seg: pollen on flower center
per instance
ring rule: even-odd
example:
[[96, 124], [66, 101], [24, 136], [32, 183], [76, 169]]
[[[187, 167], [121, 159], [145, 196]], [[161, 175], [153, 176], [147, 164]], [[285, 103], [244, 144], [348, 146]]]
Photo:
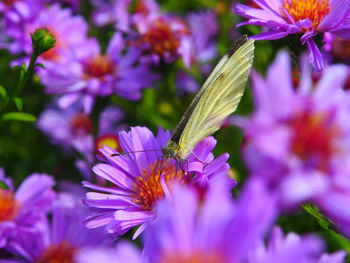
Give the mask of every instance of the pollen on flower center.
[[84, 74], [86, 78], [97, 78], [103, 81], [107, 75], [113, 74], [115, 70], [115, 66], [113, 62], [109, 56], [107, 55], [95, 55], [86, 61], [84, 65]]
[[167, 52], [173, 55], [177, 54], [177, 50], [180, 45], [180, 39], [181, 35], [187, 33], [179, 30], [176, 31], [172, 29], [170, 23], [159, 19], [155, 21], [151, 28], [149, 28], [147, 32], [141, 36], [137, 42], [141, 43], [145, 43], [149, 45], [150, 49], [155, 53], [163, 57]]
[[18, 211], [19, 205], [15, 198], [14, 197], [12, 192], [6, 189], [0, 189], [0, 223], [3, 222], [8, 221], [12, 219], [16, 216]]
[[156, 161], [156, 164], [152, 164], [150, 168], [151, 174], [145, 168], [143, 171], [143, 175], [136, 178], [136, 183], [133, 189], [135, 193], [134, 202], [142, 206], [146, 210], [152, 210], [154, 203], [164, 197], [164, 192], [161, 183], [161, 176], [163, 176], [164, 180], [169, 188], [172, 182], [176, 182], [184, 184], [188, 184], [188, 180], [186, 176], [178, 165], [170, 163], [167, 159]]
[[62, 242], [61, 244], [49, 246], [42, 254], [39, 259], [36, 260], [36, 263], [73, 263], [75, 262], [74, 257], [77, 249], [66, 242]]
[[123, 151], [122, 150], [121, 147], [119, 143], [119, 140], [117, 136], [113, 134], [106, 134], [97, 138], [95, 142], [95, 146], [96, 150], [103, 148], [104, 144], [105, 145], [119, 152]]
[[338, 129], [327, 117], [327, 115], [313, 114], [307, 111], [300, 114], [290, 121], [289, 125], [292, 127], [293, 133], [291, 148], [294, 153], [308, 164], [321, 170], [328, 170], [331, 156], [337, 151], [334, 141], [338, 134]]
[[284, 7], [288, 12], [293, 19], [295, 23], [305, 19], [311, 19], [313, 29], [317, 29], [317, 28], [320, 23], [326, 16], [330, 11], [330, 5], [329, 0], [284, 0]]

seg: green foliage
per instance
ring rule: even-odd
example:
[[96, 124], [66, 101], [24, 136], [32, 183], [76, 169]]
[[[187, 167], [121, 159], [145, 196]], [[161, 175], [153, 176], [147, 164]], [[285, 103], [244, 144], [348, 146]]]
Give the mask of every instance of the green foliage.
[[21, 121], [32, 122], [36, 121], [36, 117], [28, 113], [18, 112], [10, 112], [8, 113], [7, 113], [2, 116], [2, 120], [5, 121]]

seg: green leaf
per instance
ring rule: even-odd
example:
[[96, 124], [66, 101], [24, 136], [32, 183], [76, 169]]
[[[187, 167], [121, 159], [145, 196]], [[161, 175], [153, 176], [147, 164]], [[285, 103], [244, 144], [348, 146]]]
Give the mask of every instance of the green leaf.
[[23, 109], [23, 103], [21, 98], [19, 97], [14, 97], [13, 100], [15, 104], [18, 111], [22, 111]]
[[21, 121], [32, 122], [36, 121], [36, 117], [28, 113], [18, 112], [11, 112], [3, 115], [2, 120], [7, 121], [15, 120], [16, 121]]
[[6, 98], [7, 96], [7, 92], [5, 88], [1, 85], [0, 86], [0, 95], [2, 98]]
[[37, 63], [34, 65], [43, 69], [45, 69], [45, 66], [41, 63]]
[[313, 206], [310, 204], [305, 204], [302, 206], [304, 210], [317, 219], [319, 224], [323, 229], [330, 230], [332, 223], [329, 221], [319, 212], [317, 207]]

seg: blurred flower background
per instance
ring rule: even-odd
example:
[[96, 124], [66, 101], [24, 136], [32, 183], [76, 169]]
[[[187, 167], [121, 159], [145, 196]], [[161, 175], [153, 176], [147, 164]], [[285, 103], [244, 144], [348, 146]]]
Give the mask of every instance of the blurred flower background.
[[[350, 0], [193, 0], [189, 1], [149, 0], [1, 0], [0, 8], [0, 262], [28, 262], [51, 263], [96, 262], [215, 263], [310, 262], [327, 263], [350, 262], [350, 153], [350, 22]], [[209, 74], [237, 37], [245, 34], [255, 40], [255, 59], [245, 93], [236, 113], [228, 118], [220, 130], [198, 144], [186, 160], [164, 159], [160, 150], [165, 146], [176, 124]]]

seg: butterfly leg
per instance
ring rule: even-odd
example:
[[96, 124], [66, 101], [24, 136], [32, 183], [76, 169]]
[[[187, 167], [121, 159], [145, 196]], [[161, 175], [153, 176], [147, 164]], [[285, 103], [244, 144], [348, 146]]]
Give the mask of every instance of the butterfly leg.
[[210, 163], [203, 161], [205, 160], [201, 160], [194, 152], [190, 153], [200, 162], [204, 164], [204, 168], [206, 168], [209, 164]]

